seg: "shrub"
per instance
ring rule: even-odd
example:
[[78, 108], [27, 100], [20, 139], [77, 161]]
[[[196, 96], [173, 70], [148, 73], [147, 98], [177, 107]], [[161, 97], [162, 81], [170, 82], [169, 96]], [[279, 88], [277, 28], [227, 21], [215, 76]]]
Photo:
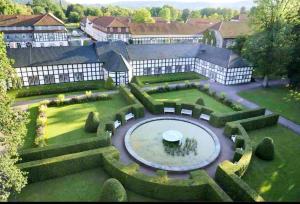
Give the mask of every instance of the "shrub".
[[127, 196], [126, 191], [122, 184], [116, 179], [112, 178], [109, 178], [111, 179], [106, 180], [103, 185], [100, 196], [100, 201], [105, 202], [126, 202], [127, 200]]
[[115, 88], [115, 84], [112, 78], [110, 77], [108, 77], [105, 82], [104, 85], [105, 88], [109, 90], [111, 90]]
[[196, 104], [200, 105], [204, 105], [202, 106], [206, 105], [204, 104], [204, 100], [202, 98], [198, 98], [196, 102]]
[[86, 120], [85, 125], [85, 131], [91, 133], [96, 133], [97, 131], [98, 126], [100, 122], [99, 115], [99, 113], [97, 112], [90, 112]]
[[17, 95], [16, 96], [17, 98], [24, 97], [34, 96], [39, 95], [54, 94], [70, 92], [78, 91], [91, 90], [96, 90], [102, 88], [103, 88], [103, 81], [98, 80], [96, 81], [91, 81], [73, 82], [56, 84], [44, 85], [34, 86], [23, 88], [17, 91]]
[[264, 160], [273, 160], [274, 158], [275, 153], [274, 150], [274, 144], [273, 139], [269, 137], [265, 137], [260, 143], [257, 147], [255, 152], [256, 156]]
[[241, 111], [243, 109], [241, 105], [239, 104], [234, 104], [230, 107], [234, 110], [237, 111]]
[[88, 98], [92, 96], [92, 91], [86, 91], [85, 94], [86, 97]]
[[63, 103], [65, 99], [65, 95], [63, 94], [59, 94], [57, 97], [58, 104], [63, 104]]
[[205, 84], [203, 88], [203, 91], [207, 93], [209, 92], [210, 85], [209, 84]]
[[221, 92], [220, 96], [219, 97], [220, 100], [224, 102], [224, 101], [226, 98], [226, 93], [225, 92]]

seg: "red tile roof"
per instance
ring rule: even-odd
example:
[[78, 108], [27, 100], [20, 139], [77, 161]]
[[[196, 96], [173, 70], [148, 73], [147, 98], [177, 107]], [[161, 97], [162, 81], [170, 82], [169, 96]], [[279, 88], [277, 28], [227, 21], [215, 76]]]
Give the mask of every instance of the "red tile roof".
[[106, 28], [109, 27], [128, 27], [129, 21], [130, 23], [130, 18], [128, 17], [121, 17], [107, 16], [103, 16], [101, 17], [95, 18], [92, 20], [94, 24], [99, 25]]
[[0, 15], [0, 26], [3, 27], [10, 27], [17, 26], [15, 27], [26, 26], [60, 26], [64, 25], [64, 23], [53, 15], [51, 14], [44, 14], [42, 15]]

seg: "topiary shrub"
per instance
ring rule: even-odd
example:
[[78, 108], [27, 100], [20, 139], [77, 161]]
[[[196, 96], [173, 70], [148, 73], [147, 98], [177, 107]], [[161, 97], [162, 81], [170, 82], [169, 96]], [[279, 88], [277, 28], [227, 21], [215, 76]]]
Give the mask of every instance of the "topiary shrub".
[[196, 102], [196, 104], [200, 105], [204, 105], [202, 106], [206, 105], [204, 104], [204, 100], [202, 98], [198, 98]]
[[99, 115], [99, 113], [97, 112], [90, 112], [85, 123], [85, 131], [91, 133], [96, 133], [97, 131], [98, 126], [100, 122]]
[[274, 154], [275, 154], [274, 150], [274, 146], [273, 139], [268, 137], [265, 137], [257, 147], [255, 152], [256, 156], [264, 160], [273, 160], [274, 158]]
[[100, 196], [100, 201], [105, 202], [126, 202], [127, 200], [127, 196], [126, 191], [122, 184], [116, 179], [112, 178], [111, 178], [107, 180], [106, 180], [103, 186]]
[[110, 90], [114, 89], [115, 88], [115, 84], [112, 78], [110, 77], [108, 77], [104, 84], [104, 88]]

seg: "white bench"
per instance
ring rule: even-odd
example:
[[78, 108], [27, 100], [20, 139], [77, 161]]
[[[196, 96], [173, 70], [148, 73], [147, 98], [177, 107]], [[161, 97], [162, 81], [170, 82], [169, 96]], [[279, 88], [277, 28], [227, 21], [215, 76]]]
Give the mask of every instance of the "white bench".
[[114, 127], [117, 128], [121, 125], [121, 122], [117, 120], [114, 122]]
[[190, 115], [191, 117], [192, 114], [192, 110], [184, 109], [182, 109], [181, 112], [181, 114]]
[[231, 138], [232, 141], [235, 142], [237, 135], [232, 135]]
[[206, 114], [201, 114], [200, 116], [200, 120], [201, 119], [209, 121], [210, 120], [210, 116]]
[[127, 121], [133, 118], [134, 118], [134, 114], [133, 113], [129, 113], [125, 115], [125, 120]]
[[164, 107], [164, 113], [175, 113], [175, 108], [171, 107]]

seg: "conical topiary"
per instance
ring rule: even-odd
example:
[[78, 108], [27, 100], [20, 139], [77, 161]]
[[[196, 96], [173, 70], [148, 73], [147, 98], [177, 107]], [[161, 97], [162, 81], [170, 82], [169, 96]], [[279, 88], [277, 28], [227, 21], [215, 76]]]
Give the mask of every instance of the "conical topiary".
[[126, 191], [122, 184], [116, 179], [112, 178], [109, 179], [104, 182], [102, 189], [102, 190], [100, 194], [100, 201], [103, 202], [126, 202], [127, 200], [127, 196]]
[[90, 112], [86, 120], [85, 125], [85, 131], [91, 133], [96, 133], [97, 131], [98, 126], [100, 122], [99, 115], [99, 113], [97, 112]]
[[273, 139], [268, 137], [265, 137], [257, 147], [255, 152], [256, 156], [264, 160], [273, 160], [274, 158], [275, 153]]
[[204, 101], [201, 97], [197, 99], [196, 104], [201, 105], [203, 105], [204, 107], [205, 103], [204, 105]]

